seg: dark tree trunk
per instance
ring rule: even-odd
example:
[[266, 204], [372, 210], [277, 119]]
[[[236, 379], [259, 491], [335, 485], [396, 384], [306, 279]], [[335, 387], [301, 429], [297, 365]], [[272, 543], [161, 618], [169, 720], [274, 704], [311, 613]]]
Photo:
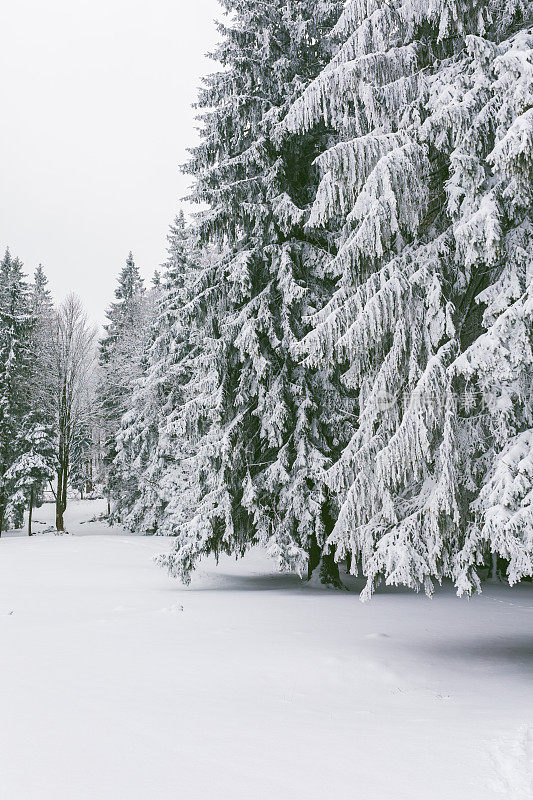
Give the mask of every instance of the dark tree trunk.
[[[0, 493], [0, 537], [4, 529], [5, 519], [5, 515], [7, 504], [7, 498], [3, 490]], [[3, 472], [2, 475], [3, 477]]]
[[62, 473], [63, 478], [62, 483], [61, 499], [63, 514], [66, 509], [68, 500], [67, 496], [68, 474], [69, 468], [68, 459], [68, 455], [66, 455], [64, 463]]
[[327, 584], [335, 587], [336, 588], [344, 588], [340, 577], [338, 564], [335, 560], [334, 555], [331, 551], [327, 551], [322, 554], [320, 569], [320, 579], [323, 584]]
[[[319, 573], [321, 582], [338, 588], [344, 588], [340, 577], [338, 564], [335, 560], [333, 552], [329, 550], [324, 550], [318, 543], [314, 535], [309, 548], [308, 573], [308, 581], [314, 571], [320, 564], [320, 569]], [[322, 521], [324, 525], [325, 536], [326, 540], [333, 529], [335, 520], [332, 516], [329, 499], [326, 499], [322, 506]]]
[[64, 514], [63, 510], [61, 506], [61, 502], [58, 500], [56, 503], [56, 529], [59, 533], [64, 531], [64, 518], [63, 514]]
[[56, 530], [60, 532], [64, 532], [64, 509], [62, 503], [62, 496], [63, 474], [63, 468], [61, 465], [58, 474], [57, 486], [56, 501]]
[[69, 467], [69, 455], [68, 448], [64, 443], [60, 445], [59, 465], [57, 483], [56, 506], [56, 529], [60, 532], [64, 532], [64, 514], [67, 507], [67, 494]]
[[491, 569], [490, 573], [492, 581], [499, 581], [500, 579], [499, 561], [497, 553], [492, 553], [491, 560]]
[[29, 505], [28, 520], [28, 536], [32, 536], [32, 516], [34, 500], [34, 497], [33, 488], [30, 493]]
[[310, 580], [314, 571], [320, 563], [321, 555], [321, 549], [318, 543], [317, 544], [316, 536], [313, 535], [309, 548], [308, 570], [308, 574], [307, 579]]
[[94, 459], [90, 458], [87, 463], [87, 476], [86, 489], [86, 493], [90, 493], [94, 490], [93, 473], [93, 460]]

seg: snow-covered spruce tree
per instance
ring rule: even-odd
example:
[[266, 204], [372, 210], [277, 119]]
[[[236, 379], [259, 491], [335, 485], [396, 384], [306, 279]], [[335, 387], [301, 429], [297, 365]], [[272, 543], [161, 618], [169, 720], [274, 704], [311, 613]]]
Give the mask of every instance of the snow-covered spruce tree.
[[[281, 565], [303, 570], [316, 564], [330, 524], [329, 499], [323, 476], [334, 448], [347, 432], [333, 380], [309, 372], [292, 358], [291, 345], [307, 331], [302, 319], [321, 305], [330, 288], [322, 267], [327, 257], [328, 237], [309, 234], [303, 228], [304, 212], [313, 184], [312, 160], [326, 134], [323, 129], [295, 137], [280, 130], [279, 123], [288, 105], [318, 73], [326, 59], [322, 44], [341, 10], [341, 2], [225, 0], [222, 4], [230, 15], [228, 23], [220, 26], [221, 42], [214, 55], [224, 68], [207, 78], [198, 103], [203, 110], [202, 140], [185, 169], [194, 176], [193, 199], [209, 207], [197, 217], [200, 242], [219, 247], [198, 279], [195, 293], [183, 312], [184, 323], [196, 328], [204, 343], [185, 402], [172, 415], [174, 430], [187, 433], [192, 448], [189, 460], [179, 459], [172, 467], [185, 475], [187, 490], [175, 494], [165, 513], [164, 531], [176, 535], [175, 548], [161, 560], [172, 573], [187, 581], [198, 558], [210, 552], [241, 555], [255, 541], [266, 543]], [[324, 565], [324, 579], [337, 581], [335, 563]]]
[[[460, 437], [466, 444], [463, 453], [463, 472], [465, 483], [470, 475], [474, 486], [468, 485], [471, 512], [466, 539], [457, 560], [456, 575], [459, 592], [469, 593], [480, 584], [474, 567], [485, 562], [492, 553], [494, 578], [499, 558], [511, 585], [533, 573], [533, 229], [531, 215], [533, 195], [533, 28], [522, 25], [510, 5], [504, 7], [503, 22], [512, 24], [512, 36], [492, 42], [472, 37], [468, 46], [477, 77], [472, 92], [480, 104], [474, 127], [456, 150], [450, 181], [454, 204], [460, 203], [462, 212], [457, 234], [461, 255], [475, 282], [474, 292], [466, 297], [466, 304], [477, 303], [477, 315], [482, 332], [459, 357], [452, 368], [465, 397]], [[481, 155], [473, 194], [463, 190], [465, 179], [464, 152], [470, 150]], [[463, 318], [468, 319], [463, 305]]]
[[54, 349], [53, 344], [56, 331], [56, 315], [46, 275], [43, 267], [40, 263], [35, 271], [33, 280], [30, 286], [30, 304], [33, 320], [30, 345], [30, 374], [28, 386], [32, 411], [44, 425], [53, 425], [57, 415], [56, 402], [57, 398], [54, 389]]
[[28, 369], [25, 380], [24, 389], [28, 397], [29, 410], [21, 422], [15, 444], [17, 459], [7, 472], [12, 484], [12, 495], [8, 506], [14, 516], [20, 519], [24, 511], [28, 508], [28, 535], [32, 534], [32, 515], [34, 507], [41, 505], [44, 488], [53, 482], [57, 467], [57, 397], [54, 380], [54, 339], [56, 328], [55, 312], [43, 265], [39, 264], [35, 271], [29, 294], [29, 310], [32, 320], [27, 347]]
[[519, 0], [485, 3], [444, 0], [426, 4], [403, 0], [351, 0], [331, 36], [339, 45], [330, 63], [292, 106], [282, 124], [288, 132], [301, 135], [328, 127], [331, 141], [315, 161], [322, 178], [305, 228], [318, 234], [332, 234], [338, 248], [328, 265], [337, 290], [312, 320], [313, 328], [296, 349], [310, 370], [340, 369], [345, 390], [355, 395], [356, 430], [327, 475], [336, 506], [336, 523], [328, 541], [337, 559], [349, 556], [354, 574], [361, 570], [367, 578], [366, 598], [381, 579], [431, 591], [433, 579], [453, 575], [460, 591], [469, 592], [478, 585], [473, 567], [493, 551], [510, 560], [510, 582], [531, 573], [531, 473], [530, 469], [531, 381], [531, 224], [529, 217], [532, 155], [531, 80], [531, 36], [526, 24], [527, 6]]
[[32, 536], [32, 515], [34, 507], [41, 505], [44, 488], [55, 478], [57, 467], [57, 438], [55, 428], [42, 422], [42, 415], [38, 412], [30, 412], [25, 418], [13, 444], [17, 456], [3, 477], [9, 489], [9, 498], [6, 516], [20, 520], [25, 510], [28, 509], [28, 535]]
[[120, 273], [114, 301], [106, 313], [108, 320], [103, 338], [100, 343], [100, 362], [98, 386], [98, 402], [104, 438], [105, 491], [108, 497], [113, 497], [121, 491], [120, 485], [125, 477], [116, 474], [115, 460], [117, 453], [116, 437], [123, 416], [127, 409], [135, 383], [142, 373], [147, 350], [148, 303], [143, 280], [130, 252], [125, 264]]
[[196, 362], [201, 350], [194, 328], [186, 324], [184, 310], [191, 298], [202, 257], [198, 251], [196, 240], [181, 211], [171, 227], [168, 237], [168, 259], [156, 277], [152, 291], [154, 304], [150, 346], [145, 373], [137, 381], [117, 436], [116, 472], [123, 477], [115, 494], [115, 512], [128, 528], [150, 534], [165, 533], [168, 515], [167, 507], [178, 498], [183, 504], [185, 458], [191, 447], [186, 436], [175, 430], [175, 417], [186, 401], [190, 380], [196, 369]]
[[[30, 305], [29, 288], [22, 269], [22, 264], [17, 258], [13, 258], [7, 250], [0, 264], [0, 535], [7, 522], [7, 513], [11, 498], [16, 489], [13, 477], [9, 472], [18, 457], [17, 445], [21, 424], [31, 408], [28, 387], [28, 380], [30, 373], [30, 343], [33, 319]], [[11, 509], [14, 524], [20, 524], [20, 507]]]
[[1, 514], [13, 525], [20, 526], [25, 509], [29, 509], [28, 530], [31, 534], [32, 508], [40, 503], [45, 485], [54, 477], [57, 460], [55, 455], [56, 439], [55, 419], [56, 415], [53, 362], [53, 338], [55, 330], [54, 312], [45, 274], [41, 264], [36, 270], [33, 283], [29, 286], [22, 271], [22, 264], [7, 252], [0, 266], [0, 334], [2, 345], [2, 414], [0, 439], [2, 448], [2, 491]]

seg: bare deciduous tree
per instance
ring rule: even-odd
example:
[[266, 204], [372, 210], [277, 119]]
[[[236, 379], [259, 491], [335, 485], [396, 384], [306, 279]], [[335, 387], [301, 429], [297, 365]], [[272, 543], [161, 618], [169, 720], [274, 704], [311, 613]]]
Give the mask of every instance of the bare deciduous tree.
[[96, 331], [89, 323], [80, 300], [76, 295], [70, 294], [59, 308], [57, 313], [56, 334], [54, 344], [54, 366], [57, 397], [58, 431], [58, 459], [57, 488], [55, 493], [56, 507], [56, 527], [58, 531], [64, 531], [64, 513], [67, 506], [67, 489], [69, 477], [71, 448], [76, 431], [90, 413], [90, 395], [88, 391], [94, 360]]

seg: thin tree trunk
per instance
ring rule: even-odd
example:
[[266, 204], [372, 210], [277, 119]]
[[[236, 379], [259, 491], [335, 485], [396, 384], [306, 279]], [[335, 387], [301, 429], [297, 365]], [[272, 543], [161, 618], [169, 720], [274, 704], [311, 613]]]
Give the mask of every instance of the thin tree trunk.
[[59, 532], [64, 532], [64, 522], [63, 511], [61, 507], [57, 507], [56, 510], [56, 530]]
[[63, 478], [62, 485], [62, 491], [61, 496], [63, 513], [66, 509], [68, 500], [67, 494], [68, 476], [69, 467], [68, 460], [68, 454], [66, 454], [64, 461], [62, 474]]
[[62, 506], [62, 472], [63, 468], [61, 466], [58, 472], [57, 490], [56, 497], [56, 530], [60, 532], [64, 532], [64, 523], [63, 516], [64, 510]]
[[33, 509], [34, 497], [33, 488], [30, 493], [29, 505], [28, 522], [28, 536], [32, 536], [32, 515]]
[[56, 529], [59, 533], [64, 531], [64, 525], [63, 510], [60, 501], [57, 501], [56, 506]]

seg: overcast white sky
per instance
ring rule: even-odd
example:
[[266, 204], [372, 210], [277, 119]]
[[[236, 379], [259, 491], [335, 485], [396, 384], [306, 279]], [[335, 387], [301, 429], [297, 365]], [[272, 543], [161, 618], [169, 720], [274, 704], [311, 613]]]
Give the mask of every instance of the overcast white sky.
[[45, 266], [56, 299], [73, 290], [81, 296], [91, 317], [99, 323], [112, 297], [118, 273], [130, 249], [146, 278], [164, 258], [167, 228], [187, 190], [188, 178], [180, 174], [178, 167], [186, 158], [186, 148], [196, 141], [193, 103], [201, 76], [215, 69], [215, 62], [204, 57], [217, 40], [213, 20], [223, 15], [215, 0], [7, 0], [0, 0], [0, 245], [21, 258], [30, 273], [40, 260]]

